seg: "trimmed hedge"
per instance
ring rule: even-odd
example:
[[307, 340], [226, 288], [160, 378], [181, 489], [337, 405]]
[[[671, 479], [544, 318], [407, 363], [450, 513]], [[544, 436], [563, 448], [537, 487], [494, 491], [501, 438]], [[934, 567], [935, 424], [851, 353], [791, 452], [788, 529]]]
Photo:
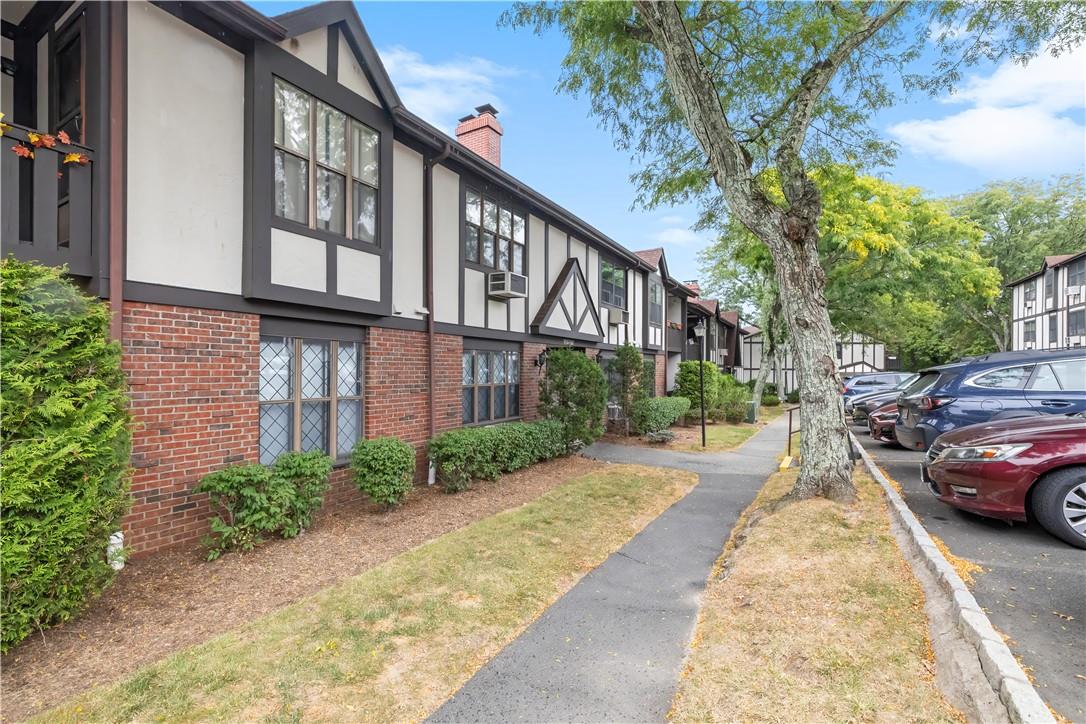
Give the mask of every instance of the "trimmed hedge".
[[368, 440], [363, 439], [356, 443], [351, 455], [351, 464], [355, 482], [360, 491], [376, 503], [385, 507], [390, 508], [402, 502], [412, 487], [416, 464], [416, 456], [414, 448], [407, 443], [393, 437], [382, 437]]
[[568, 450], [564, 425], [554, 420], [505, 423], [481, 427], [458, 428], [440, 434], [429, 441], [429, 456], [446, 491], [452, 493], [467, 489], [475, 479], [496, 480], [502, 473], [521, 469], [540, 461], [564, 455]]
[[105, 305], [84, 295], [56, 269], [7, 258], [0, 263], [0, 314], [3, 320], [3, 339], [0, 348], [0, 529], [0, 582], [3, 616], [0, 649], [5, 651], [33, 632], [73, 617], [112, 580], [114, 572], [107, 560], [107, 544], [129, 506], [128, 486], [130, 441], [120, 346], [109, 339], [110, 312]]
[[752, 399], [752, 394], [746, 386], [740, 385], [722, 386], [718, 400], [718, 406], [713, 413], [714, 420], [722, 418], [730, 423], [736, 423], [743, 422], [746, 417], [749, 405]]
[[779, 406], [781, 402], [780, 398], [775, 394], [766, 393], [762, 395], [761, 403], [763, 406], [772, 407]]
[[676, 395], [690, 400], [690, 414], [700, 414], [701, 390], [701, 379], [699, 373], [699, 365], [704, 366], [704, 389], [705, 407], [707, 412], [717, 408], [722, 376], [716, 364], [708, 361], [687, 360], [680, 362], [676, 379]]
[[332, 466], [331, 458], [317, 451], [304, 453], [290, 452], [281, 455], [272, 467], [256, 464], [232, 466], [205, 476], [196, 487], [195, 492], [208, 492], [212, 509], [220, 512], [211, 522], [212, 534], [204, 539], [210, 561], [230, 550], [250, 550], [263, 541], [265, 535], [276, 534], [284, 538], [295, 537], [311, 524], [313, 514], [322, 504]]
[[787, 402], [791, 404], [798, 404], [800, 401], [800, 393], [798, 389], [797, 390], [793, 390], [787, 393], [786, 398]]
[[690, 401], [683, 397], [663, 397], [643, 399], [635, 403], [633, 410], [633, 421], [636, 431], [643, 435], [662, 432], [671, 426], [690, 409]]

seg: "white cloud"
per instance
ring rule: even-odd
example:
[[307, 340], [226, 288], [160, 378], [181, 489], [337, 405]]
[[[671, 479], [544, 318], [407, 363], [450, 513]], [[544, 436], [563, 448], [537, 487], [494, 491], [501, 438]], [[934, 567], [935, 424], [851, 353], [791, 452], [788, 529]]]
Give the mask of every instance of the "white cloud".
[[682, 227], [671, 226], [655, 232], [652, 236], [653, 240], [658, 244], [663, 245], [684, 246], [692, 244], [699, 244], [705, 241], [702, 237], [688, 228]]
[[1047, 174], [1081, 167], [1086, 150], [1086, 127], [1065, 113], [1079, 114], [1086, 105], [1086, 46], [1056, 58], [1044, 52], [1024, 67], [1005, 60], [988, 76], [974, 75], [968, 78], [957, 93], [941, 100], [945, 104], [969, 103], [972, 107], [941, 118], [909, 120], [892, 125], [888, 130], [893, 137], [913, 153], [962, 164], [984, 171], [1005, 174]]
[[659, 222], [664, 225], [675, 226], [683, 225], [687, 222], [684, 217], [679, 215], [668, 215], [660, 217]]
[[490, 102], [501, 111], [506, 110], [497, 90], [499, 80], [520, 75], [520, 69], [501, 65], [480, 56], [462, 57], [432, 63], [426, 61], [421, 54], [400, 46], [394, 46], [380, 51], [381, 58], [406, 107], [428, 121], [451, 132], [458, 118], [471, 112], [477, 106]]

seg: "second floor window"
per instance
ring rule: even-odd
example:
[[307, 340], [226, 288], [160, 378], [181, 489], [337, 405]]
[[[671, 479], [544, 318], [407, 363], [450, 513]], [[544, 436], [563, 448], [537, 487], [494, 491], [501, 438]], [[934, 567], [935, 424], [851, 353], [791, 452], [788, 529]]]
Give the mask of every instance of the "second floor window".
[[1055, 294], [1054, 284], [1055, 286], [1055, 270], [1051, 269], [1047, 269], [1044, 275], [1044, 295], [1046, 300], [1051, 300]]
[[1082, 258], [1068, 266], [1068, 279], [1067, 284], [1070, 286], [1077, 286], [1086, 285], [1086, 258]]
[[650, 283], [649, 292], [649, 321], [653, 324], [662, 324], [663, 312], [663, 291], [661, 285], [654, 283]]
[[511, 271], [524, 275], [526, 232], [524, 216], [501, 205], [472, 189], [467, 189], [465, 196], [465, 260], [503, 271]]
[[371, 243], [377, 240], [377, 200], [379, 184], [379, 134], [365, 125], [277, 78], [275, 82], [274, 153], [274, 202], [276, 215], [307, 226]]
[[1033, 302], [1036, 298], [1036, 289], [1037, 291], [1036, 279], [1031, 279], [1023, 288], [1023, 302]]
[[624, 309], [626, 308], [626, 269], [613, 264], [605, 260], [601, 260], [601, 301], [606, 304]]

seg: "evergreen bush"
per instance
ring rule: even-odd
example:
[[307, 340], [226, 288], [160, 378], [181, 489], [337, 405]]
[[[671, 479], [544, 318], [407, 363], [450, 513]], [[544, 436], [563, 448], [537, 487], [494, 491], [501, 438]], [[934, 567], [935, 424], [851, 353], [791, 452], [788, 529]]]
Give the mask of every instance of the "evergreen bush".
[[452, 493], [467, 489], [475, 479], [495, 480], [503, 473], [521, 469], [540, 461], [560, 456], [567, 452], [565, 429], [560, 422], [552, 420], [505, 423], [487, 426], [454, 429], [435, 436], [429, 443], [429, 456], [446, 491]]
[[560, 348], [548, 351], [545, 373], [540, 381], [539, 411], [546, 418], [558, 421], [562, 424], [567, 445], [573, 447], [589, 445], [603, 434], [603, 421], [606, 408], [608, 386], [602, 369], [582, 352], [566, 348]]
[[723, 419], [730, 423], [739, 423], [745, 419], [752, 397], [751, 391], [742, 385], [724, 386], [718, 399], [718, 405], [713, 414], [714, 419]]
[[359, 489], [377, 504], [390, 508], [402, 502], [412, 487], [416, 464], [416, 456], [414, 448], [407, 443], [393, 437], [384, 437], [367, 440], [360, 440], [355, 446], [351, 455], [351, 465], [355, 482]]
[[683, 397], [675, 396], [676, 397], [650, 398], [639, 401], [635, 406], [633, 418], [635, 430], [640, 434], [645, 435], [662, 432], [671, 426], [687, 412], [690, 406], [690, 401]]
[[775, 394], [764, 393], [762, 397], [761, 402], [763, 406], [771, 407], [775, 407], [781, 404], [780, 398]]
[[800, 400], [800, 393], [798, 389], [791, 391], [787, 393], [786, 398], [787, 402], [791, 404], [799, 404]]
[[622, 411], [625, 427], [625, 433], [629, 435], [636, 405], [651, 394], [655, 376], [655, 364], [644, 359], [641, 350], [633, 344], [627, 342], [617, 348], [615, 357], [607, 362], [610, 391], [610, 398], [617, 402]]
[[704, 385], [705, 407], [707, 412], [717, 409], [718, 405], [721, 373], [716, 365], [710, 361], [701, 362], [694, 360], [680, 361], [676, 382], [676, 395], [690, 400], [690, 415], [700, 416], [700, 404], [701, 398], [699, 372], [699, 365], [704, 366]]
[[256, 463], [228, 467], [205, 476], [194, 490], [208, 493], [212, 509], [218, 514], [211, 520], [211, 535], [204, 539], [210, 561], [231, 550], [250, 550], [263, 541], [266, 535], [276, 534], [284, 538], [295, 537], [311, 524], [313, 514], [322, 504], [332, 466], [331, 458], [318, 451], [304, 452], [289, 452], [281, 455], [270, 468]]
[[105, 305], [84, 295], [56, 269], [10, 259], [0, 261], [0, 311], [4, 334], [0, 350], [0, 526], [3, 532], [0, 554], [2, 597], [2, 648], [4, 652], [32, 632], [70, 618], [111, 581], [114, 573], [107, 560], [107, 545], [129, 506], [128, 484], [130, 439], [120, 347], [109, 339], [110, 312]]

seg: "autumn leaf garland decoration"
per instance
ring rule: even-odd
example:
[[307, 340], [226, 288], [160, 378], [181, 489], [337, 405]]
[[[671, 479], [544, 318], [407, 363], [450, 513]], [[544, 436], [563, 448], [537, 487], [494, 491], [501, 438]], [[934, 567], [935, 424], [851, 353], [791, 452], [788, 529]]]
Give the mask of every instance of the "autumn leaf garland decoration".
[[[33, 148], [43, 148], [55, 149], [58, 141], [66, 146], [72, 144], [69, 135], [64, 131], [60, 131], [55, 135], [32, 132], [27, 132], [27, 137], [31, 145], [29, 146], [21, 142], [14, 145], [11, 150], [19, 157], [33, 159], [35, 155]], [[63, 164], [71, 164], [86, 165], [90, 160], [85, 154], [78, 152], [66, 152], [63, 158]], [[2, 123], [3, 114], [0, 113], [0, 136], [11, 127], [7, 124]]]

